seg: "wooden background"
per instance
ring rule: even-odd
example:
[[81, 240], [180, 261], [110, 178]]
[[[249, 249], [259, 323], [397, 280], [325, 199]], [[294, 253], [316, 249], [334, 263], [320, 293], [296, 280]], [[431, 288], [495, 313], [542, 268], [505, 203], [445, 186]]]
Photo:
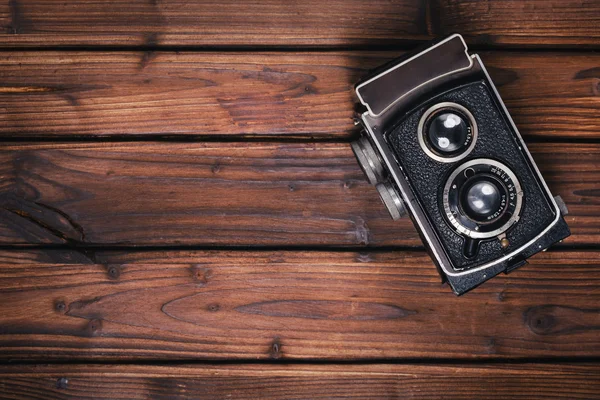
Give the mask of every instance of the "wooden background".
[[[0, 398], [488, 398], [600, 398], [600, 52], [600, 0], [508, 0], [284, 1], [280, 0], [230, 1], [125, 0], [60, 2], [36, 0], [2, 0], [0, 7]], [[391, 222], [374, 189], [366, 183], [348, 145], [359, 134], [353, 124], [352, 86], [366, 71], [431, 38], [454, 32], [463, 33], [472, 50], [480, 54], [551, 188], [567, 202], [572, 236], [509, 276], [499, 276], [459, 299], [442, 283], [409, 221]]]

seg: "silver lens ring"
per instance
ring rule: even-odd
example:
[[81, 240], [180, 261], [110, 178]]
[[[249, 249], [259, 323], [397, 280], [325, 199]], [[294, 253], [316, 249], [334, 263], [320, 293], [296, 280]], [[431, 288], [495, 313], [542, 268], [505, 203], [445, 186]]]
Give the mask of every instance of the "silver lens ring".
[[375, 185], [384, 179], [384, 168], [376, 151], [375, 151], [368, 138], [361, 136], [358, 140], [351, 143], [351, 147], [358, 161], [361, 168], [370, 184]]
[[[458, 233], [471, 238], [480, 239], [485, 239], [497, 236], [503, 233], [519, 220], [520, 213], [523, 203], [523, 193], [522, 188], [515, 174], [505, 165], [497, 161], [485, 158], [469, 160], [455, 169], [449, 177], [445, 185], [443, 193], [443, 207], [446, 218]], [[467, 170], [492, 175], [504, 183], [508, 191], [506, 200], [510, 209], [509, 218], [502, 219], [500, 227], [490, 230], [485, 230], [484, 226], [468, 220], [451, 203], [450, 199], [451, 195], [462, 188], [456, 186], [457, 179], [466, 175]]]
[[[437, 161], [445, 163], [449, 163], [458, 161], [466, 157], [474, 148], [477, 140], [478, 130], [475, 120], [471, 112], [464, 107], [456, 103], [450, 102], [442, 102], [431, 107], [424, 113], [419, 122], [418, 129], [418, 141], [423, 151], [431, 158]], [[461, 153], [457, 155], [444, 157], [433, 152], [427, 144], [425, 140], [425, 126], [430, 117], [439, 110], [455, 110], [466, 117], [471, 128], [471, 140], [468, 147]]]

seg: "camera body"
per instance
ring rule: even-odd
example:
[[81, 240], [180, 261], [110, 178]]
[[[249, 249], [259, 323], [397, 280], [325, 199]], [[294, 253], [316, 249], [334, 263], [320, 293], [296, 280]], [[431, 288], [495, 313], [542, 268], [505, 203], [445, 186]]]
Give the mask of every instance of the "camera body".
[[568, 212], [559, 196], [553, 197], [520, 135], [479, 57], [470, 54], [462, 37], [456, 34], [430, 44], [425, 48], [397, 59], [373, 72], [356, 86], [356, 93], [365, 110], [357, 121], [363, 128], [360, 139], [352, 144], [352, 148], [369, 182], [375, 185], [392, 218], [397, 219], [408, 213], [441, 274], [457, 295], [462, 294], [501, 272], [509, 272], [526, 263], [527, 258], [568, 236], [570, 232], [563, 216]]

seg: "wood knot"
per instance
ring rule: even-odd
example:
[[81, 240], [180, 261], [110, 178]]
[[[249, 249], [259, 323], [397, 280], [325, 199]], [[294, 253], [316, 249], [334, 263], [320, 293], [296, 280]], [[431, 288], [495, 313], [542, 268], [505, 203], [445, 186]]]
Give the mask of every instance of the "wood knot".
[[219, 172], [221, 169], [221, 165], [220, 167], [219, 163], [215, 163], [215, 164], [211, 166], [211, 172], [215, 174]]
[[58, 378], [56, 382], [56, 387], [59, 389], [66, 389], [68, 388], [68, 384], [69, 382], [67, 378], [63, 377], [59, 378]]
[[282, 345], [280, 339], [276, 336], [271, 344], [271, 345], [269, 353], [270, 358], [275, 359], [279, 359], [283, 356], [282, 349]]
[[546, 335], [552, 333], [557, 323], [557, 318], [552, 314], [553, 307], [546, 306], [530, 307], [525, 313], [525, 322], [532, 332], [539, 335]]
[[212, 270], [209, 268], [204, 267], [200, 265], [193, 265], [191, 268], [192, 275], [192, 279], [196, 282], [200, 284], [206, 284], [212, 276]]
[[525, 311], [524, 316], [524, 321], [532, 332], [541, 335], [555, 335], [568, 334], [576, 332], [591, 331], [597, 330], [600, 326], [600, 308], [585, 309], [558, 305], [542, 305], [532, 307]]
[[102, 320], [98, 319], [93, 319], [91, 320], [90, 320], [87, 326], [87, 329], [89, 336], [95, 336], [102, 328]]
[[208, 305], [207, 309], [211, 312], [216, 312], [220, 310], [220, 305], [215, 303]]
[[65, 302], [63, 301], [57, 301], [54, 306], [55, 310], [61, 313], [65, 313], [67, 311], [67, 307]]
[[312, 86], [310, 85], [308, 85], [304, 87], [305, 94], [318, 94], [318, 90]]
[[506, 298], [505, 290], [503, 290], [497, 294], [497, 298], [499, 302], [504, 302]]
[[120, 267], [115, 265], [111, 265], [107, 267], [107, 274], [109, 278], [115, 280], [119, 278], [121, 273]]

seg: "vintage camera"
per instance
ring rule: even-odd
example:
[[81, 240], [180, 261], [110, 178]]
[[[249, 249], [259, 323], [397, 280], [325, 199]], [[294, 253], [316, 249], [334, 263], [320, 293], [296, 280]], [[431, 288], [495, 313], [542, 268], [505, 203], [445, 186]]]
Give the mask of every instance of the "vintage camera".
[[352, 143], [352, 149], [369, 182], [375, 186], [394, 221], [408, 212], [421, 236], [443, 279], [447, 280], [455, 293], [460, 295], [502, 272], [507, 273], [526, 263], [527, 258], [568, 236], [570, 232], [563, 216], [568, 212], [559, 196], [553, 197], [520, 135], [478, 55], [470, 55], [462, 37], [456, 34], [430, 44], [425, 48], [395, 60], [376, 70], [358, 84], [355, 89], [360, 101], [365, 108], [356, 121], [364, 127], [360, 139]]

